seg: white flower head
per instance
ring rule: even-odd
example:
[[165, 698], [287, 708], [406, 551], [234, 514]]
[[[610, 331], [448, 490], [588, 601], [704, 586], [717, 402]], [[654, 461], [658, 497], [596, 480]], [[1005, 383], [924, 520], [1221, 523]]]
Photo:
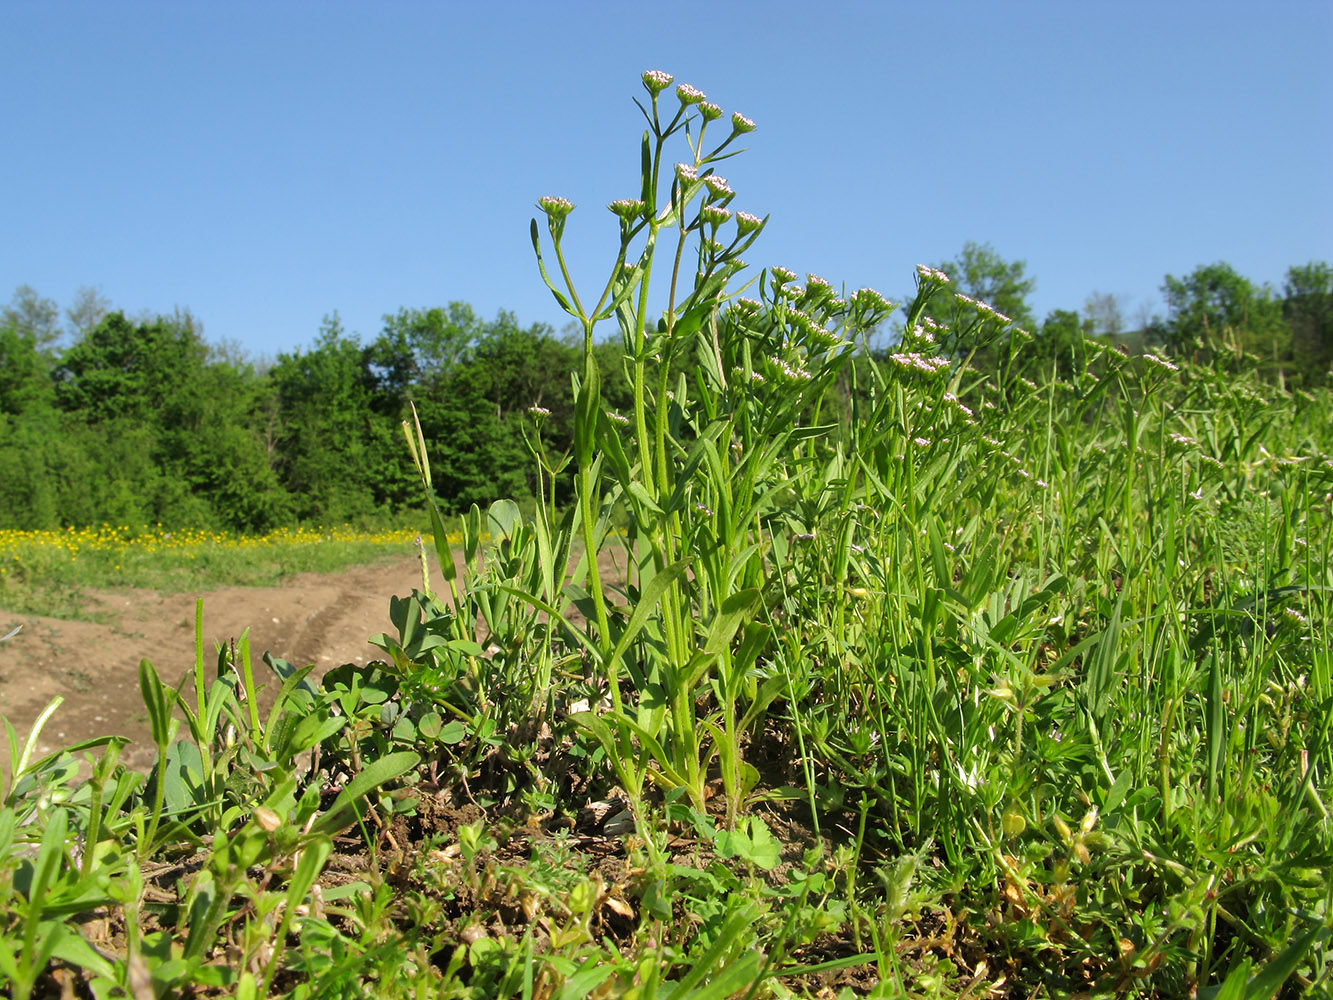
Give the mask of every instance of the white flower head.
[[640, 217], [644, 212], [645, 204], [642, 200], [632, 199], [619, 199], [608, 204], [608, 209], [626, 222], [631, 222]]
[[712, 196], [719, 197], [733, 196], [735, 192], [730, 188], [725, 178], [713, 174], [703, 179]]
[[756, 231], [762, 228], [764, 224], [764, 220], [752, 214], [741, 211], [736, 212], [736, 221], [739, 234], [743, 236]]
[[1146, 353], [1141, 357], [1152, 365], [1166, 371], [1178, 372], [1180, 370], [1178, 366], [1169, 360], [1156, 354]]
[[565, 218], [576, 206], [566, 198], [555, 196], [543, 196], [538, 203], [538, 207], [551, 218], [557, 220]]
[[700, 212], [700, 216], [703, 221], [713, 226], [717, 226], [729, 220], [732, 212], [718, 205], [705, 205]]
[[737, 133], [746, 133], [754, 131], [756, 127], [756, 123], [738, 112], [732, 114], [732, 119], [733, 131]]
[[660, 70], [649, 70], [642, 73], [642, 80], [645, 87], [655, 96], [670, 86], [674, 79], [672, 75]]
[[706, 100], [706, 95], [701, 91], [691, 85], [682, 83], [676, 86], [676, 94], [682, 105], [698, 104]]

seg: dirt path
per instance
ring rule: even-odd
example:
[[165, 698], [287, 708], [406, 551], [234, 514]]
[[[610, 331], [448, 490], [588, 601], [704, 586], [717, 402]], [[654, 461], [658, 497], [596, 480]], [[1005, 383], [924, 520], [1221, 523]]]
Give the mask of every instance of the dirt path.
[[[121, 759], [129, 766], [141, 769], [152, 765], [153, 751], [137, 679], [140, 659], [149, 658], [166, 684], [176, 685], [194, 662], [195, 599], [204, 597], [205, 667], [213, 669], [218, 644], [237, 638], [248, 627], [257, 683], [271, 684], [275, 677], [261, 661], [266, 650], [296, 665], [316, 664], [316, 674], [345, 662], [365, 663], [380, 653], [366, 641], [370, 635], [393, 631], [388, 615], [390, 597], [421, 587], [420, 561], [410, 557], [329, 574], [302, 574], [277, 587], [228, 587], [209, 592], [166, 595], [140, 590], [91, 592], [90, 605], [104, 622], [70, 621], [0, 612], [0, 636], [22, 623], [22, 633], [0, 646], [0, 711], [14, 726], [22, 743], [36, 718], [57, 694], [66, 699], [42, 732], [42, 752], [95, 736], [115, 734], [132, 738]], [[7, 773], [9, 752], [0, 734], [0, 767]]]

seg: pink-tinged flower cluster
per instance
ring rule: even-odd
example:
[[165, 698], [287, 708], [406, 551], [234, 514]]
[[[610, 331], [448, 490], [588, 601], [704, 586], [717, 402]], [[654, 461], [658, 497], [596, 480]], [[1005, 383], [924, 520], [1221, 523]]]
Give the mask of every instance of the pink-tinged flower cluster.
[[804, 369], [796, 365], [795, 366], [780, 358], [774, 359], [775, 367], [789, 380], [795, 382], [806, 382], [812, 380], [812, 375]]
[[682, 181], [687, 181], [692, 182], [698, 180], [698, 172], [695, 166], [681, 162], [676, 164], [676, 172]]
[[608, 204], [608, 209], [626, 222], [632, 222], [639, 218], [644, 212], [646, 205], [642, 200], [630, 199], [619, 199]]
[[608, 419], [612, 422], [627, 427], [631, 425], [629, 419], [613, 411], [606, 411], [605, 414]]
[[699, 110], [702, 116], [705, 121], [713, 121], [722, 117], [723, 113], [722, 109], [717, 105], [708, 101], [704, 101], [699, 104]]
[[904, 368], [914, 369], [928, 375], [935, 375], [949, 368], [951, 364], [950, 358], [942, 356], [927, 358], [916, 352], [900, 352], [890, 355], [890, 361]]
[[920, 277], [925, 280], [933, 280], [948, 284], [950, 281], [949, 277], [941, 270], [924, 265], [917, 265], [917, 270]]
[[671, 74], [658, 70], [649, 70], [642, 73], [642, 80], [645, 87], [655, 96], [670, 86], [674, 78]]
[[732, 119], [733, 131], [737, 133], [748, 133], [753, 131], [757, 128], [755, 122], [737, 112], [732, 114]]
[[795, 280], [796, 276], [794, 272], [784, 267], [777, 266], [770, 268], [770, 273], [779, 280], [779, 284], [785, 284]]
[[704, 182], [713, 197], [725, 197], [732, 196], [736, 193], [729, 186], [726, 179], [715, 174], [704, 177]]
[[946, 392], [943, 397], [945, 401], [969, 418], [974, 416], [973, 411], [964, 404], [952, 393]]
[[551, 416], [551, 411], [547, 408], [537, 405], [533, 405], [528, 408], [527, 412], [534, 417], [540, 418]]
[[698, 104], [706, 100], [706, 95], [698, 89], [688, 84], [679, 84], [676, 88], [676, 94], [682, 105], [687, 105]]
[[543, 196], [538, 203], [538, 207], [551, 218], [558, 220], [567, 217], [576, 206], [566, 198], [555, 196]]
[[744, 236], [757, 231], [763, 227], [765, 221], [754, 215], [743, 211], [736, 212], [736, 222], [739, 235]]
[[1178, 366], [1167, 359], [1155, 354], [1149, 353], [1145, 353], [1142, 357], [1146, 361], [1160, 369], [1175, 372], [1180, 370]]
[[718, 205], [706, 205], [701, 209], [700, 214], [701, 219], [706, 223], [714, 226], [718, 226], [730, 219], [731, 215], [730, 211]]
[[975, 300], [973, 304], [978, 311], [990, 315], [1006, 324], [1011, 323], [1010, 317], [1000, 312], [987, 303], [981, 300]]
[[[766, 381], [760, 372], [756, 371], [751, 371], [749, 377], [751, 381], [758, 384], [762, 384]], [[732, 369], [732, 375], [743, 378], [746, 372], [738, 366]]]
[[888, 310], [893, 308], [894, 304], [877, 291], [867, 287], [862, 287], [853, 292], [850, 298], [850, 302], [853, 307], [859, 307], [863, 308], [872, 307]]

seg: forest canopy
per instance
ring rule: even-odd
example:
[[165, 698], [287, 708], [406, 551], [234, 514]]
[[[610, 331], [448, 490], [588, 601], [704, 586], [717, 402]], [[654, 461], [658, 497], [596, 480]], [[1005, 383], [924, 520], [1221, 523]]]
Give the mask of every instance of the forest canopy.
[[[326, 317], [312, 345], [259, 363], [233, 347], [209, 344], [190, 312], [131, 318], [85, 288], [61, 320], [57, 304], [22, 285], [0, 314], [0, 528], [37, 529], [110, 523], [136, 529], [155, 524], [261, 533], [283, 525], [393, 518], [422, 504], [400, 426], [414, 404], [432, 454], [433, 483], [441, 508], [458, 511], [505, 496], [530, 497], [539, 486], [529, 446], [538, 412], [547, 452], [556, 460], [569, 445], [572, 421], [570, 374], [580, 363], [582, 346], [541, 323], [524, 326], [508, 311], [484, 320], [465, 302], [388, 313], [378, 334], [367, 343], [345, 331], [336, 314]], [[1134, 349], [1150, 346], [1189, 356], [1248, 353], [1266, 378], [1292, 388], [1326, 383], [1333, 363], [1333, 268], [1323, 261], [1292, 268], [1280, 293], [1250, 281], [1223, 262], [1199, 267], [1188, 276], [1163, 279], [1168, 311], [1129, 328], [1116, 297], [1093, 292], [1081, 311], [1056, 309], [1037, 325], [1027, 300], [1035, 285], [1023, 261], [1006, 261], [989, 246], [967, 243], [958, 259], [940, 263], [956, 288], [1034, 326], [1028, 364], [1076, 364], [1084, 338], [1096, 337]], [[599, 345], [603, 400], [613, 408], [625, 404], [622, 347], [614, 340]], [[882, 362], [886, 336], [859, 363]], [[983, 370], [992, 360], [979, 354], [972, 363]], [[558, 500], [569, 485], [557, 480]]]

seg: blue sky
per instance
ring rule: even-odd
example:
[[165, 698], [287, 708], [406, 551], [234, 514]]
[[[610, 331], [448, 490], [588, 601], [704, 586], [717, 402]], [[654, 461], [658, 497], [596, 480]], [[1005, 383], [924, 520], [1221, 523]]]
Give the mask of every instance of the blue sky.
[[1324, 0], [1235, 2], [739, 3], [452, 3], [44, 2], [5, 0], [0, 6], [0, 117], [7, 139], [0, 166], [0, 303], [21, 283], [67, 306], [80, 286], [93, 285], [126, 313], [190, 308], [211, 340], [227, 339], [260, 356], [310, 345], [325, 314], [338, 310], [346, 328], [372, 339], [387, 311], [466, 300], [484, 317], [508, 308], [524, 323], [566, 321], [536, 273], [527, 234], [537, 197], [557, 193], [577, 203], [566, 238], [577, 279], [600, 288], [615, 248], [616, 221], [602, 206], [637, 191], [640, 72], [658, 67], [758, 122], [747, 151], [720, 170], [739, 194], [731, 207], [773, 217], [748, 259], [899, 297], [912, 286], [914, 265], [953, 258], [967, 240], [991, 243], [1004, 258], [1027, 260], [1036, 312], [1079, 307], [1092, 290], [1122, 295], [1130, 320], [1145, 306], [1162, 312], [1161, 278], [1223, 259], [1254, 280], [1280, 286], [1288, 265], [1333, 258], [1333, 5]]

